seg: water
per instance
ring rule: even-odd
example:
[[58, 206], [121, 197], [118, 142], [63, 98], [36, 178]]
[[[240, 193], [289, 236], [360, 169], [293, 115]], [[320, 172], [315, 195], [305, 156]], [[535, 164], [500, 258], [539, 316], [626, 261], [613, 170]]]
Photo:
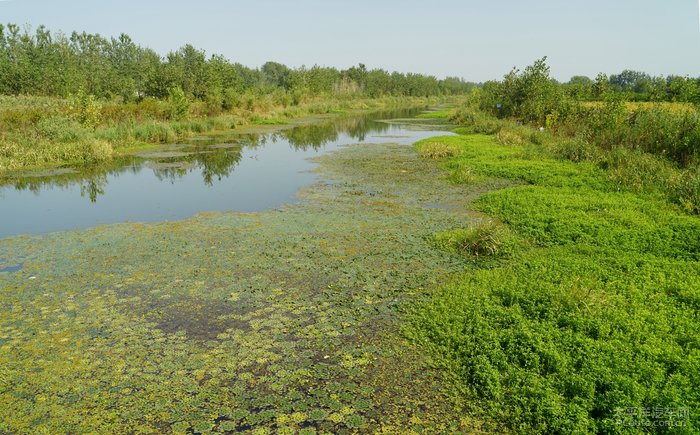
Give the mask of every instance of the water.
[[5, 180], [0, 188], [0, 238], [26, 233], [41, 234], [62, 230], [83, 229], [110, 223], [175, 220], [190, 217], [198, 212], [231, 210], [246, 212], [274, 209], [285, 203], [293, 202], [298, 188], [316, 181], [309, 158], [354, 143], [397, 143], [409, 145], [418, 140], [438, 134], [445, 134], [445, 127], [425, 122], [417, 126], [418, 120], [405, 120], [420, 112], [413, 110], [326, 121], [267, 134], [232, 134], [225, 136], [195, 138], [189, 145], [176, 145], [113, 162], [108, 165], [79, 170], [64, 168], [46, 173], [33, 173], [11, 180]]
[[22, 270], [24, 266], [24, 262], [13, 266], [1, 267], [0, 268], [0, 273], [12, 273], [17, 272]]

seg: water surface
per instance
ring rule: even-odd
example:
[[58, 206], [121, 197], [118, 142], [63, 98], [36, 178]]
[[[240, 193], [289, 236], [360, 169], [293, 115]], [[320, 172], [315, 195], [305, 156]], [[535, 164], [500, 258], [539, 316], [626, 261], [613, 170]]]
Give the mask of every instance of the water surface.
[[28, 173], [19, 178], [0, 180], [4, 186], [0, 187], [0, 238], [24, 233], [39, 234], [63, 230], [83, 229], [109, 223], [172, 220], [187, 218], [199, 212], [232, 210], [246, 212], [274, 209], [285, 203], [295, 201], [298, 188], [316, 181], [309, 158], [354, 143], [396, 143], [409, 145], [418, 140], [444, 132], [445, 127], [423, 120], [409, 119], [421, 111], [406, 110], [324, 121], [267, 134], [232, 134], [192, 138], [191, 143], [170, 146], [112, 162], [108, 165], [88, 168], [62, 168], [48, 172]]

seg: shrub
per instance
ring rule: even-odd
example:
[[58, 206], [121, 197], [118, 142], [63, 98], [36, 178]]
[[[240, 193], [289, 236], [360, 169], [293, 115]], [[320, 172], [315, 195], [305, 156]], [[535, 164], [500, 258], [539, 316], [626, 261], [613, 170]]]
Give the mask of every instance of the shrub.
[[522, 145], [528, 142], [527, 137], [529, 134], [526, 129], [512, 126], [501, 128], [496, 134], [496, 138], [498, 142], [504, 145]]
[[215, 87], [216, 88], [207, 89], [205, 97], [206, 106], [208, 111], [207, 115], [212, 116], [216, 115], [220, 113], [223, 106], [224, 100], [224, 96], [223, 92], [221, 88]]
[[83, 156], [82, 160], [86, 163], [96, 163], [106, 161], [111, 159], [113, 154], [113, 149], [110, 143], [103, 140], [96, 139], [92, 139], [83, 144]]
[[83, 128], [94, 129], [100, 124], [102, 118], [101, 107], [97, 102], [94, 95], [88, 94], [81, 90], [70, 98], [68, 108], [68, 113], [70, 117], [79, 123]]
[[240, 97], [237, 91], [233, 88], [226, 88], [223, 93], [222, 106], [223, 109], [228, 111], [234, 108], [239, 106], [240, 102]]
[[419, 141], [416, 145], [417, 150], [420, 156], [424, 158], [430, 158], [434, 159], [457, 156], [461, 150], [454, 144], [440, 140]]
[[434, 235], [434, 242], [439, 248], [454, 252], [462, 255], [477, 256], [486, 256], [505, 255], [511, 253], [513, 249], [513, 241], [506, 228], [492, 221], [477, 223], [467, 229], [457, 229], [441, 232]]
[[168, 117], [168, 113], [167, 102], [163, 102], [150, 97], [144, 99], [137, 104], [134, 115], [137, 120], [152, 119], [164, 119]]
[[77, 141], [84, 137], [85, 133], [77, 122], [68, 118], [55, 116], [57, 117], [54, 117], [43, 118], [36, 123], [36, 130], [39, 135], [50, 140], [58, 142], [70, 142]]
[[167, 118], [173, 120], [181, 120], [187, 115], [190, 104], [182, 89], [179, 87], [170, 87], [168, 91], [167, 103], [166, 108]]
[[553, 152], [559, 157], [576, 162], [591, 161], [597, 161], [601, 156], [601, 150], [594, 145], [580, 137], [574, 138], [560, 138], [553, 143]]
[[468, 128], [470, 133], [493, 134], [497, 133], [505, 124], [504, 122], [485, 115], [485, 114], [469, 107], [459, 109], [449, 118], [451, 122]]

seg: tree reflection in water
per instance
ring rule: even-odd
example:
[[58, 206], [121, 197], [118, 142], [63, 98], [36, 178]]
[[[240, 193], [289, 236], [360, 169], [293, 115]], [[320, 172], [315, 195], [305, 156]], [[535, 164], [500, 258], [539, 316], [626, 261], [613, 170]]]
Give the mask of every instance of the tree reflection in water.
[[178, 147], [179, 151], [187, 152], [186, 156], [157, 159], [132, 156], [117, 159], [98, 165], [82, 167], [69, 170], [63, 169], [21, 175], [12, 175], [0, 180], [0, 186], [10, 185], [19, 190], [28, 190], [37, 194], [43, 189], [53, 187], [67, 187], [79, 185], [81, 196], [86, 197], [93, 203], [105, 192], [109, 178], [128, 173], [136, 174], [146, 169], [151, 169], [159, 181], [174, 181], [185, 176], [193, 170], [200, 169], [205, 185], [210, 186], [224, 178], [229, 177], [240, 162], [245, 149], [254, 149], [263, 147], [270, 143], [285, 142], [293, 149], [299, 151], [319, 150], [328, 144], [338, 140], [343, 133], [354, 140], [364, 141], [369, 133], [384, 133], [392, 127], [388, 124], [376, 120], [412, 117], [421, 110], [409, 110], [387, 111], [361, 116], [348, 116], [302, 125], [272, 133], [250, 134], [236, 134], [234, 130], [228, 137], [214, 136], [187, 147]]

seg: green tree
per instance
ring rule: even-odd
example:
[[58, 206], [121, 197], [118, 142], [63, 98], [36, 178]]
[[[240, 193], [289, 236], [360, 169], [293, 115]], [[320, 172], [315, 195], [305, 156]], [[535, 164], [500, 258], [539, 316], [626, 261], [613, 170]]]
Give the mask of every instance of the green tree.
[[700, 97], [700, 88], [698, 85], [698, 81], [688, 77], [674, 76], [667, 77], [668, 96], [671, 101], [684, 102], [697, 102]]
[[209, 77], [205, 52], [194, 48], [191, 44], [187, 44], [175, 52], [168, 53], [164, 73], [174, 85], [180, 87], [187, 96], [197, 99], [204, 99], [206, 95], [207, 85]]
[[168, 89], [168, 96], [167, 100], [168, 110], [168, 117], [173, 120], [178, 120], [182, 119], [187, 115], [190, 103], [187, 98], [183, 90], [179, 86], [174, 86]]
[[579, 76], [574, 76], [564, 85], [567, 93], [574, 98], [578, 100], [582, 100], [589, 99], [593, 96], [594, 81], [590, 78], [586, 76], [577, 75]]
[[596, 77], [595, 81], [593, 85], [593, 97], [599, 99], [603, 99], [609, 92], [609, 81], [607, 75], [603, 73], [599, 73]]
[[262, 66], [261, 71], [267, 83], [272, 86], [287, 89], [290, 87], [289, 77], [290, 73], [290, 69], [284, 65], [276, 62], [268, 61]]

